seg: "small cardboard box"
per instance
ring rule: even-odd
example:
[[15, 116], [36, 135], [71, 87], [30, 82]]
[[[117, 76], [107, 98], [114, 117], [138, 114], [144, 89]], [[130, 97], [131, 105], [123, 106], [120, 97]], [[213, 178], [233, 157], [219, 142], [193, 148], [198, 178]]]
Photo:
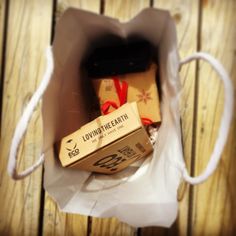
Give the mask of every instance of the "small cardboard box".
[[[160, 106], [159, 95], [156, 83], [156, 77], [157, 65], [153, 63], [147, 71], [116, 76], [120, 81], [126, 81], [128, 85], [127, 102], [137, 102], [138, 109], [140, 117], [147, 118], [151, 119], [154, 123], [160, 123], [161, 119]], [[112, 77], [107, 77], [105, 78], [93, 79], [92, 82], [96, 93], [99, 98], [101, 105], [107, 101], [113, 101], [117, 104], [119, 104], [118, 94], [117, 94], [115, 86]]]
[[149, 154], [153, 149], [152, 145], [139, 117], [136, 103], [126, 103], [118, 109], [107, 115], [99, 117], [93, 121], [83, 126], [75, 132], [63, 138], [60, 144], [59, 156], [62, 166], [86, 170], [89, 171], [110, 174], [115, 173], [125, 168], [133, 162]]

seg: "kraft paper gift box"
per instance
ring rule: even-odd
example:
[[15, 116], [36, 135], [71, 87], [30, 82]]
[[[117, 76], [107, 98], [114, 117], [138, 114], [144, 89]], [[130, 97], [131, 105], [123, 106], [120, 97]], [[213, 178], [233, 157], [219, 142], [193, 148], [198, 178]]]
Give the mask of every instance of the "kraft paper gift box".
[[132, 163], [148, 155], [153, 149], [152, 145], [139, 117], [136, 103], [126, 103], [115, 111], [107, 115], [99, 117], [83, 126], [79, 129], [71, 134], [63, 138], [60, 144], [59, 156], [62, 166], [70, 168], [78, 169], [107, 174], [113, 174], [122, 170], [129, 166]]
[[[157, 65], [154, 63], [152, 63], [149, 69], [143, 72], [131, 73], [123, 75], [113, 77], [109, 77], [96, 79], [91, 79], [96, 93], [99, 99], [101, 108], [104, 102], [110, 101], [114, 102], [118, 107], [120, 105], [119, 96], [117, 93], [116, 88], [114, 83], [114, 79], [118, 80], [122, 87], [122, 82], [124, 81], [128, 84], [127, 93], [127, 102], [137, 102], [138, 109], [140, 116], [143, 120], [150, 120], [154, 123], [158, 125], [161, 121], [159, 95], [156, 83], [156, 79]], [[110, 106], [109, 112], [113, 111], [115, 108]], [[103, 113], [102, 109], [101, 109], [102, 113]]]

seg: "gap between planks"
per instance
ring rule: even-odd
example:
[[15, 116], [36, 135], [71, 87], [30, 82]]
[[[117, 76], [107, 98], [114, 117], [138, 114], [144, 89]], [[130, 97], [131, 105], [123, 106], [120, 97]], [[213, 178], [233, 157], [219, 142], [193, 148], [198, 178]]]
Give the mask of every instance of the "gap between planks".
[[[44, 176], [44, 166], [42, 169], [41, 190], [40, 201], [39, 221], [38, 234], [39, 236], [43, 235], [44, 223], [44, 214], [45, 196], [45, 190], [43, 186]], [[55, 29], [56, 19], [56, 14], [57, 0], [52, 0], [52, 4], [51, 23], [50, 43], [50, 47], [51, 46], [53, 41]]]
[[3, 93], [4, 83], [6, 58], [7, 38], [7, 30], [9, 14], [9, 1], [7, 0], [2, 0], [2, 2], [0, 2], [0, 26], [0, 34], [2, 34], [0, 40], [0, 66], [1, 64], [0, 69], [0, 140], [2, 137], [2, 129], [1, 125], [2, 123], [2, 119], [3, 97]]
[[[198, 104], [199, 84], [199, 62], [198, 59], [195, 63], [195, 77], [194, 98], [194, 103], [193, 116], [192, 137], [192, 150], [191, 155], [190, 172], [190, 176], [195, 176], [195, 169], [196, 151], [197, 131], [197, 124]], [[187, 236], [191, 236], [192, 234], [192, 228], [193, 214], [194, 194], [194, 186], [190, 184], [189, 191], [189, 198], [188, 209], [189, 207], [188, 213], [187, 232]], [[197, 37], [197, 52], [202, 50], [201, 49], [201, 44], [202, 24], [202, 0], [199, 0], [198, 5], [198, 16]]]

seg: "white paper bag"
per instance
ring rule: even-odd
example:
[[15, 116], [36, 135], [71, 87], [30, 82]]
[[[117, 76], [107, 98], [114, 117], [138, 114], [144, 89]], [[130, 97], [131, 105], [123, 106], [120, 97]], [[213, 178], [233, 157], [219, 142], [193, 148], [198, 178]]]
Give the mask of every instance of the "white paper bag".
[[[178, 75], [180, 64], [177, 48], [175, 25], [168, 11], [153, 9], [145, 9], [127, 23], [123, 23], [111, 18], [76, 9], [68, 9], [61, 18], [56, 27], [55, 37], [52, 48], [53, 58], [50, 49], [47, 54], [48, 58], [48, 67], [40, 86], [32, 98], [17, 127], [12, 143], [8, 169], [11, 176], [16, 179], [20, 179], [31, 173], [35, 169], [44, 162], [44, 188], [57, 203], [62, 211], [100, 217], [117, 217], [122, 221], [136, 227], [151, 226], [162, 226], [169, 227], [176, 220], [178, 208], [177, 191], [182, 178], [193, 185], [205, 181], [213, 172], [217, 165], [226, 140], [232, 115], [233, 99], [233, 93], [231, 83], [222, 65], [209, 55], [202, 53], [197, 53], [183, 61], [182, 65], [194, 59], [202, 59], [208, 61], [215, 69], [224, 83], [225, 89], [225, 108], [222, 119], [216, 146], [205, 171], [200, 176], [193, 178], [189, 176], [184, 163], [181, 136], [179, 107], [179, 100], [181, 89], [180, 81]], [[90, 120], [90, 116], [89, 85], [84, 78], [82, 59], [88, 48], [106, 35], [110, 35], [125, 38], [132, 36], [141, 36], [150, 42], [156, 49], [156, 55], [159, 60], [159, 64], [161, 84], [161, 104], [162, 122], [154, 148], [154, 152], [148, 157], [137, 164], [129, 167], [123, 171], [113, 175], [96, 174], [62, 167], [52, 145], [63, 137], [71, 133]], [[15, 169], [17, 148], [27, 127], [28, 122], [35, 107], [43, 94], [43, 107], [44, 141], [43, 154], [34, 166], [22, 173], [18, 174]]]

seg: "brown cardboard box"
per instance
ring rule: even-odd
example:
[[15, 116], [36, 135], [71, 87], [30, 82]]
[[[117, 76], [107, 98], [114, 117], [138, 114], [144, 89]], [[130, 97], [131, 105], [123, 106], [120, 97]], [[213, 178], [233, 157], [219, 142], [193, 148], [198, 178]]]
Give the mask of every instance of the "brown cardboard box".
[[60, 145], [59, 157], [61, 162], [64, 167], [76, 168], [101, 173], [110, 174], [115, 173], [125, 168], [133, 162], [149, 154], [153, 149], [148, 136], [141, 122], [139, 117], [136, 103], [127, 103], [108, 115], [98, 117], [98, 118], [93, 121], [85, 125], [75, 132], [63, 138]]
[[[134, 73], [123, 75], [116, 77], [121, 81], [126, 81], [128, 84], [127, 102], [137, 102], [138, 110], [141, 118], [147, 118], [151, 119], [154, 123], [158, 123], [161, 121], [160, 106], [158, 90], [156, 84], [156, 74], [157, 66], [153, 63], [148, 70], [144, 72]], [[114, 83], [113, 79], [109, 77], [110, 78], [106, 78], [94, 79], [92, 80], [95, 91], [100, 101], [100, 106], [107, 101], [114, 101], [119, 107], [119, 100]], [[114, 110], [114, 108], [111, 108], [110, 111]]]

